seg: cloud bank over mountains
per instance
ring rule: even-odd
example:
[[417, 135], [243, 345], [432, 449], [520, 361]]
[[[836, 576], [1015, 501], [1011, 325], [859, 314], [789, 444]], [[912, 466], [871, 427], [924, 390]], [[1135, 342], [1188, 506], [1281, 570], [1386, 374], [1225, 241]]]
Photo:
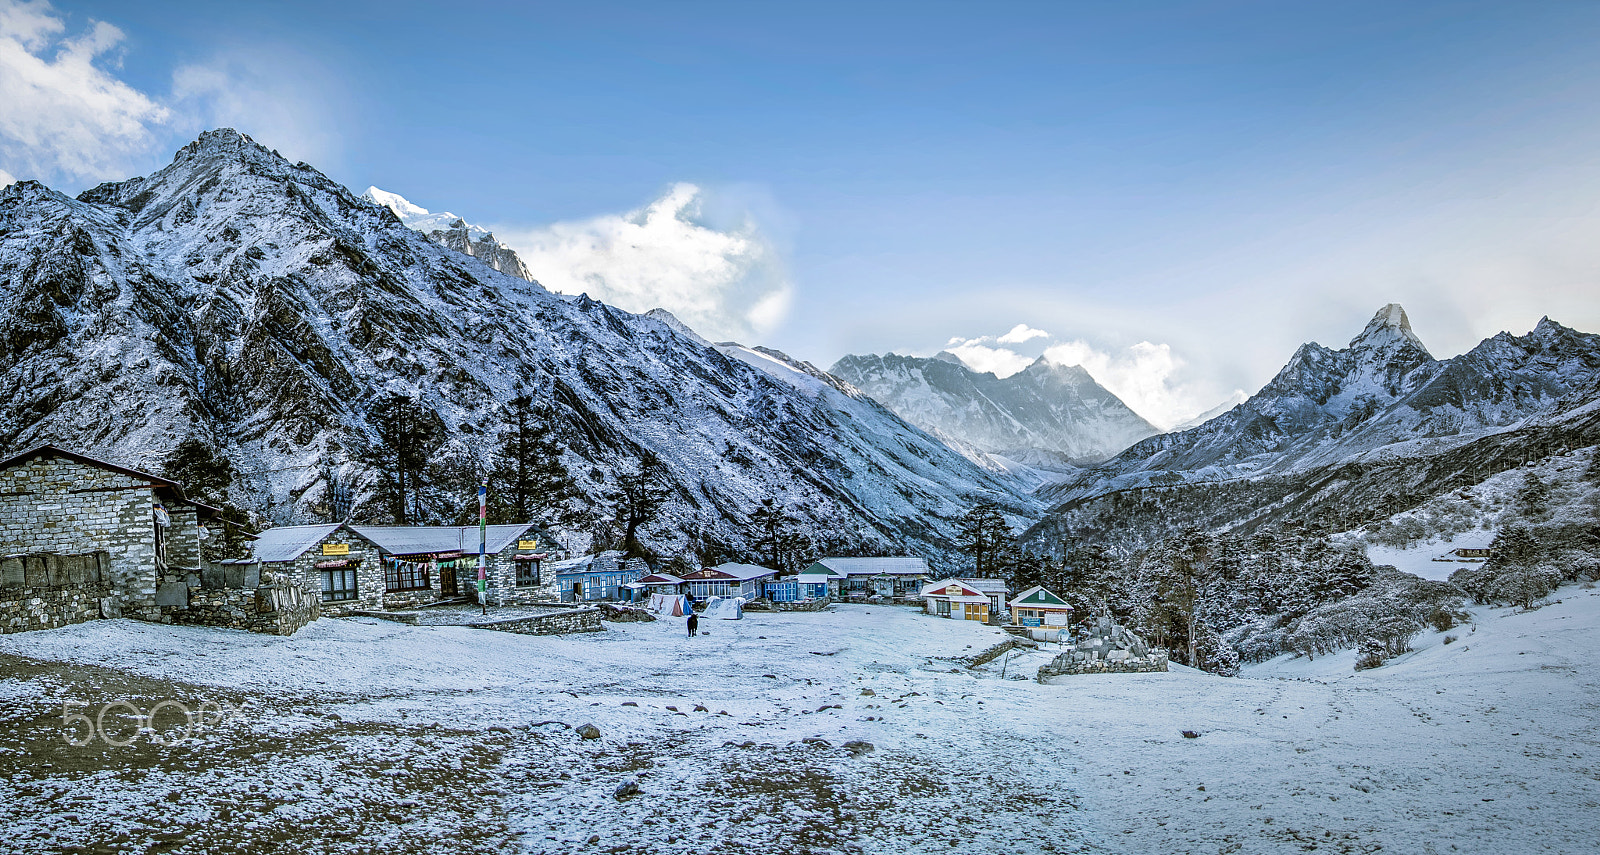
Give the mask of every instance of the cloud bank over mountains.
[[635, 313], [663, 307], [702, 335], [714, 340], [736, 339], [749, 343], [772, 330], [786, 317], [793, 292], [778, 255], [749, 216], [732, 228], [716, 229], [701, 216], [708, 192], [695, 184], [677, 183], [649, 204], [633, 211], [537, 227], [495, 226], [496, 237], [516, 250], [534, 277], [549, 289], [570, 294], [582, 293]]
[[[1167, 343], [1138, 342], [1120, 349], [1103, 349], [1081, 339], [1052, 342], [1054, 335], [1021, 323], [1002, 335], [951, 339], [945, 349], [976, 371], [990, 372], [1002, 378], [1021, 371], [1041, 356], [1048, 362], [1063, 366], [1079, 366], [1141, 416], [1165, 431], [1211, 408], [1218, 402], [1204, 399], [1197, 388], [1186, 378], [1186, 364]], [[1016, 348], [1036, 339], [1044, 341], [1027, 351]]]
[[177, 65], [171, 73], [170, 91], [160, 94], [141, 90], [121, 77], [124, 31], [109, 22], [90, 19], [80, 26], [45, 0], [0, 0], [0, 163], [0, 185], [19, 179], [36, 179], [52, 185], [88, 185], [138, 174], [201, 130], [231, 125], [250, 133], [270, 129], [263, 137], [292, 157], [326, 164], [334, 150], [334, 123], [321, 106], [327, 86], [312, 64], [284, 49], [233, 48], [204, 62]]
[[125, 36], [117, 26], [94, 20], [84, 30], [69, 35], [65, 22], [46, 1], [0, 0], [0, 157], [23, 178], [55, 174], [95, 180], [126, 177], [129, 168], [156, 143], [151, 128], [170, 121], [171, 110], [109, 73], [120, 65], [118, 48]]

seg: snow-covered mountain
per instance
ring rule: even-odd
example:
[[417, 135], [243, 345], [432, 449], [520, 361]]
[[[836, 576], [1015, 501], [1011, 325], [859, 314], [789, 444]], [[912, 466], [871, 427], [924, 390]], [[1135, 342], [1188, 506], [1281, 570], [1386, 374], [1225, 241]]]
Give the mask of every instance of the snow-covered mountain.
[[755, 535], [748, 516], [768, 496], [781, 500], [801, 533], [830, 544], [919, 551], [938, 561], [953, 547], [957, 519], [978, 496], [998, 499], [1021, 518], [1037, 507], [1006, 479], [978, 467], [884, 411], [840, 411], [835, 397], [815, 395], [713, 348], [664, 314], [633, 315], [582, 297], [560, 296], [449, 249], [404, 226], [392, 209], [362, 200], [306, 164], [291, 164], [232, 129], [207, 132], [152, 176], [99, 186], [73, 199], [30, 181], [0, 189], [0, 449], [15, 450], [48, 441], [135, 466], [155, 468], [182, 438], [198, 437], [220, 449], [241, 471], [230, 498], [285, 524], [323, 516], [331, 478], [354, 482], [358, 517], [379, 514], [371, 499], [375, 474], [361, 454], [377, 440], [371, 409], [388, 390], [413, 394], [448, 437], [429, 470], [470, 483], [492, 449], [498, 406], [525, 388], [557, 411], [557, 432], [589, 509], [603, 512], [618, 467], [652, 454], [665, 464], [672, 498], [643, 535], [664, 552], [713, 541], [741, 548]]
[[1002, 379], [991, 373], [973, 371], [952, 354], [943, 352], [931, 358], [885, 355], [846, 355], [828, 371], [876, 399], [908, 421], [931, 432], [1020, 462], [1055, 455], [1072, 462], [1100, 461], [1159, 431], [1098, 383], [1080, 366], [1056, 366], [1042, 357], [1022, 371]]
[[432, 213], [397, 194], [370, 185], [361, 198], [392, 210], [404, 225], [422, 233], [435, 242], [461, 253], [479, 258], [498, 271], [529, 281], [535, 281], [533, 276], [512, 248], [496, 240], [491, 232], [480, 226], [470, 224], [453, 213], [445, 212]]
[[1029, 537], [1046, 543], [1070, 530], [1109, 530], [1111, 517], [1119, 514], [1123, 533], [1139, 533], [1132, 517], [1143, 514], [1157, 531], [1182, 518], [1224, 527], [1317, 512], [1346, 523], [1400, 510], [1441, 490], [1466, 484], [1556, 448], [1593, 444], [1598, 422], [1592, 409], [1600, 368], [1600, 336], [1575, 331], [1545, 318], [1526, 336], [1498, 333], [1462, 356], [1436, 361], [1413, 333], [1403, 308], [1393, 304], [1383, 307], [1345, 349], [1334, 350], [1315, 343], [1304, 344], [1272, 380], [1248, 400], [1195, 428], [1148, 438], [1106, 462], [1039, 490], [1054, 509]]

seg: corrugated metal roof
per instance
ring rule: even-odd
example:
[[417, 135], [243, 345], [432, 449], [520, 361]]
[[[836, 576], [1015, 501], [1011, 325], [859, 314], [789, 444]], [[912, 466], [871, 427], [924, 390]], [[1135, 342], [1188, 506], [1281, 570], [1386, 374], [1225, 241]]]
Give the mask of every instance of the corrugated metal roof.
[[[974, 588], [965, 580], [951, 578], [928, 583], [919, 591], [919, 596], [947, 599], [952, 602], [969, 603], [975, 603], [988, 602], [988, 597]], [[950, 586], [956, 586], [962, 589], [962, 594], [951, 596], [946, 593]]]
[[[479, 531], [478, 526], [351, 526], [352, 530], [391, 555], [414, 555], [449, 552], [478, 553]], [[532, 527], [531, 523], [508, 525], [492, 525], [487, 527], [486, 549], [490, 555], [504, 550]]]
[[929, 569], [925, 560], [919, 557], [877, 557], [855, 558], [830, 558], [819, 559], [816, 563], [821, 564], [839, 574], [848, 576], [885, 574], [896, 575], [929, 575]]
[[282, 562], [295, 560], [308, 549], [340, 528], [341, 524], [274, 527], [262, 532], [252, 544], [256, 560], [267, 562]]
[[959, 581], [981, 592], [988, 594], [1006, 594], [1008, 589], [1006, 582], [1001, 579], [979, 579], [962, 577]]
[[546, 563], [544, 569], [550, 572], [559, 574], [579, 571], [593, 563], [596, 556], [592, 554], [581, 557]]
[[777, 571], [756, 565], [729, 562], [711, 568], [740, 580], [745, 581], [769, 575], [774, 575]]

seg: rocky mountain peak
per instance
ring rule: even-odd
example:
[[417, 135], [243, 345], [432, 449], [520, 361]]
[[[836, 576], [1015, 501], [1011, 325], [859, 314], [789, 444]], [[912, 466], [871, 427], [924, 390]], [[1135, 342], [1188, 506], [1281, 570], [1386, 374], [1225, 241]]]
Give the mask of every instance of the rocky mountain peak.
[[1386, 349], [1396, 344], [1406, 343], [1426, 353], [1426, 348], [1418, 337], [1414, 334], [1407, 315], [1403, 307], [1396, 303], [1390, 303], [1379, 309], [1360, 334], [1350, 341], [1350, 348], [1363, 350]]
[[917, 426], [983, 453], [1000, 454], [1015, 459], [1037, 451], [1073, 460], [1100, 460], [1158, 431], [1077, 366], [1059, 366], [1041, 358], [1022, 371], [1000, 379], [995, 373], [975, 371], [952, 352], [943, 351], [932, 357], [853, 355], [839, 359], [828, 371]]
[[490, 231], [447, 211], [431, 212], [399, 195], [370, 185], [361, 198], [389, 210], [406, 226], [425, 235], [434, 242], [460, 253], [477, 258], [498, 271], [529, 281], [535, 281], [531, 273], [512, 248], [496, 240]]

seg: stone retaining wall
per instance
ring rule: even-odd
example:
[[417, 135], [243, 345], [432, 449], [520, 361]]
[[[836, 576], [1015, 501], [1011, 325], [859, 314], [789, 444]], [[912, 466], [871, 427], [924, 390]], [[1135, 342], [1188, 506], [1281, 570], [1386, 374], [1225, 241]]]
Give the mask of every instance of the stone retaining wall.
[[1042, 684], [1049, 677], [1072, 675], [1106, 673], [1147, 673], [1168, 671], [1168, 658], [1166, 652], [1152, 651], [1147, 657], [1120, 660], [1084, 659], [1074, 659], [1072, 653], [1062, 654], [1050, 663], [1040, 667], [1036, 679]]
[[469, 624], [474, 628], [486, 629], [532, 635], [556, 635], [572, 633], [602, 631], [601, 612], [599, 608], [585, 607], [535, 616], [519, 617]]
[[[439, 601], [439, 593], [435, 588], [404, 591], [386, 591], [383, 595], [383, 611], [402, 611]], [[356, 610], [355, 614], [369, 613], [375, 610]]]
[[119, 606], [113, 595], [109, 555], [103, 551], [70, 555], [38, 554], [0, 557], [0, 634], [52, 628], [117, 615]]
[[823, 610], [833, 603], [830, 597], [806, 601], [786, 602], [772, 602], [770, 606], [771, 610], [777, 612], [814, 612]]
[[262, 572], [259, 563], [231, 564], [209, 564], [199, 571], [170, 570], [162, 574], [157, 595], [162, 621], [175, 624], [229, 628], [274, 635], [290, 635], [321, 615], [317, 591], [307, 591], [298, 578], [286, 573]]

